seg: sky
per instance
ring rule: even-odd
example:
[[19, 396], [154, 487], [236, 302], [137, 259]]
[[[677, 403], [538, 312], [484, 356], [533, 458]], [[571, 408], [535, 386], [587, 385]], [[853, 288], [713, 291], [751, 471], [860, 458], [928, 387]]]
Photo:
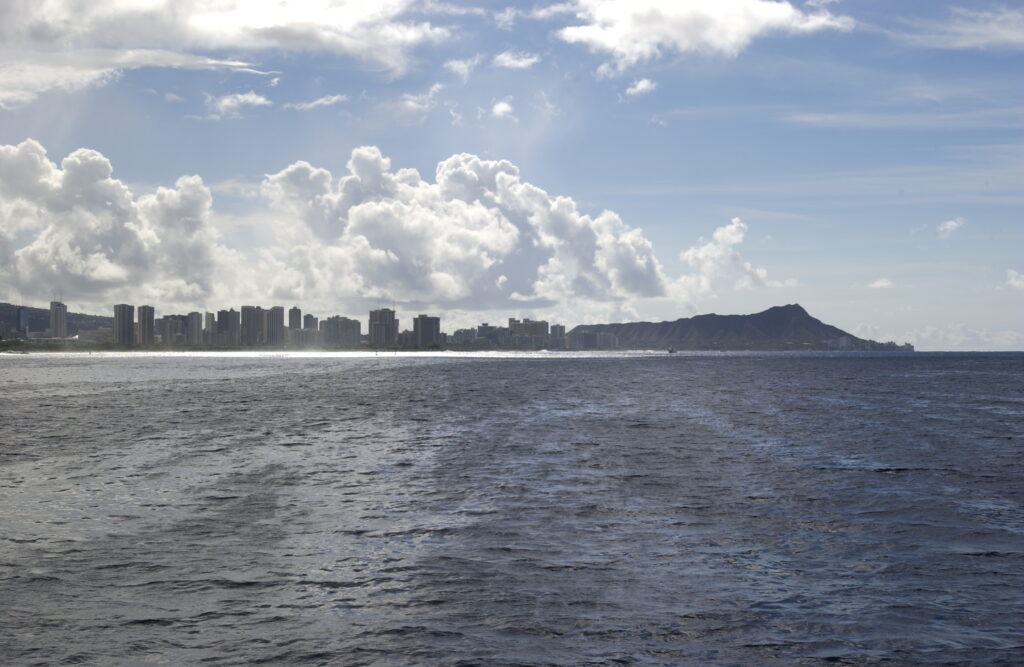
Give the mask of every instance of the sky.
[[365, 318], [369, 308], [394, 305], [405, 322], [420, 312], [441, 314], [443, 330], [524, 316], [567, 324], [674, 319], [701, 313], [750, 313], [798, 302], [817, 318], [864, 337], [941, 350], [1022, 350], [1024, 334], [1024, 3], [926, 0], [581, 0], [552, 4], [419, 0], [9, 0], [0, 5], [0, 300], [44, 306], [56, 294], [75, 312], [110, 313], [114, 303], [154, 304], [158, 315], [253, 305], [299, 305], [307, 313]]

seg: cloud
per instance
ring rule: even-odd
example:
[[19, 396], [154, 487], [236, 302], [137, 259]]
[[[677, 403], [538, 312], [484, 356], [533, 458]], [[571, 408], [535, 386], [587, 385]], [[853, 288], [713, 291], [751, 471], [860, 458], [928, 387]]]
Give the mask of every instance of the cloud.
[[744, 259], [737, 248], [744, 240], [748, 227], [740, 218], [733, 218], [728, 225], [721, 226], [714, 231], [711, 240], [691, 247], [680, 254], [680, 258], [690, 266], [693, 272], [676, 279], [672, 291], [678, 299], [688, 302], [714, 293], [715, 285], [723, 276], [730, 275], [735, 276], [735, 287], [740, 288], [748, 288], [760, 286], [778, 287], [795, 285], [795, 281], [768, 281], [767, 270], [756, 266]]
[[150, 0], [144, 3], [85, 3], [74, 0], [50, 0], [46, 2], [5, 2], [0, 10], [0, 46], [7, 55], [0, 69], [0, 106], [9, 107], [30, 102], [43, 92], [54, 90], [69, 92], [111, 81], [123, 70], [150, 67], [197, 69], [250, 69], [249, 63], [212, 57], [216, 53], [257, 53], [269, 50], [324, 53], [353, 58], [401, 75], [408, 66], [412, 50], [423, 44], [437, 42], [450, 36], [449, 29], [403, 17], [415, 6], [413, 0], [338, 3], [331, 0], [239, 0], [227, 3], [216, 0]]
[[180, 102], [184, 101], [184, 98], [171, 92], [167, 92], [164, 96], [165, 101], [169, 103]]
[[211, 58], [151, 49], [114, 50], [110, 49], [89, 49], [61, 52], [33, 52], [30, 47], [5, 43], [0, 40], [0, 45], [16, 49], [18, 54], [7, 53], [0, 65], [0, 109], [9, 109], [29, 103], [45, 92], [56, 91], [71, 93], [93, 86], [105, 84], [118, 78], [123, 70], [145, 67], [167, 67], [180, 69], [203, 70], [223, 69], [259, 73], [246, 62]]
[[1024, 107], [1016, 106], [1007, 107], [990, 107], [979, 109], [946, 113], [926, 112], [893, 112], [889, 113], [853, 112], [791, 112], [783, 115], [782, 119], [788, 122], [810, 126], [865, 129], [891, 129], [924, 131], [960, 128], [997, 128], [1004, 127], [1015, 128], [1024, 127]]
[[0, 262], [0, 282], [40, 299], [47, 290], [61, 290], [69, 297], [92, 303], [110, 303], [121, 299], [201, 305], [217, 283], [216, 259], [233, 260], [234, 252], [220, 246], [218, 237], [210, 222], [211, 193], [198, 176], [182, 176], [172, 188], [161, 187], [151, 194], [136, 196], [120, 181], [113, 178], [111, 162], [94, 150], [78, 149], [63, 159], [59, 167], [49, 160], [43, 147], [31, 139], [16, 145], [0, 146], [0, 212], [0, 238], [7, 251]]
[[659, 85], [655, 82], [647, 78], [643, 78], [633, 82], [633, 84], [628, 87], [625, 92], [626, 95], [631, 97], [645, 95], [655, 91]]
[[513, 51], [509, 50], [498, 54], [492, 59], [492, 64], [496, 67], [511, 69], [528, 69], [539, 62], [541, 58], [538, 55], [524, 52]]
[[592, 51], [610, 54], [612, 61], [601, 66], [599, 73], [603, 75], [618, 74], [637, 64], [655, 59], [667, 53], [710, 53], [734, 57], [744, 50], [753, 39], [770, 34], [804, 34], [828, 29], [849, 30], [854, 26], [852, 19], [831, 14], [826, 8], [818, 7], [810, 12], [798, 9], [788, 2], [769, 0], [577, 0], [576, 16], [583, 24], [565, 27], [558, 31], [558, 37], [570, 43], [584, 45]]
[[1007, 272], [1007, 277], [1006, 284], [1012, 288], [1024, 290], [1024, 274], [1018, 272], [1010, 268]]
[[398, 103], [398, 114], [411, 122], [419, 122], [423, 120], [429, 112], [435, 108], [438, 102], [437, 97], [444, 88], [444, 84], [434, 83], [426, 92], [417, 94], [409, 93], [403, 94]]
[[929, 20], [915, 22], [913, 32], [895, 33], [895, 37], [912, 45], [932, 48], [956, 50], [976, 49], [983, 50], [1024, 50], [1024, 10], [1004, 7], [980, 10], [957, 7], [951, 8], [949, 17], [942, 21]]
[[548, 20], [564, 14], [573, 14], [576, 10], [574, 2], [567, 2], [538, 7], [528, 10], [524, 10], [513, 7], [507, 7], [494, 14], [493, 18], [497, 26], [502, 29], [511, 30], [518, 18], [523, 18], [535, 20]]
[[456, 75], [465, 83], [468, 81], [473, 71], [480, 62], [481, 58], [479, 54], [472, 58], [466, 59], [457, 59], [449, 60], [444, 63], [444, 68]]
[[866, 287], [873, 289], [886, 289], [891, 288], [895, 285], [890, 279], [882, 277], [868, 284]]
[[630, 314], [649, 299], [677, 310], [714, 292], [718, 283], [731, 276], [747, 286], [770, 285], [765, 270], [745, 261], [738, 251], [747, 227], [738, 219], [714, 231], [712, 239], [683, 253], [692, 273], [673, 279], [667, 277], [649, 238], [609, 210], [586, 215], [570, 197], [551, 194], [524, 180], [515, 164], [462, 153], [438, 162], [431, 181], [412, 169], [398, 169], [374, 146], [356, 148], [340, 176], [300, 160], [264, 178], [259, 189], [260, 211], [249, 216], [230, 216], [233, 227], [252, 230], [245, 237], [254, 246], [230, 247], [216, 231], [212, 192], [198, 176], [186, 176], [149, 194], [139, 195], [113, 176], [112, 164], [98, 152], [81, 148], [54, 165], [38, 142], [0, 147], [0, 285], [42, 301], [59, 288], [77, 308], [106, 311], [113, 302], [152, 303], [164, 311], [235, 306], [246, 303], [300, 302], [307, 309], [358, 314], [381, 298], [412, 308], [442, 309], [446, 314], [523, 310], [594, 320]]
[[491, 111], [491, 115], [496, 118], [500, 118], [513, 120], [517, 120], [514, 114], [514, 108], [508, 99], [494, 102]]
[[230, 94], [218, 97], [206, 94], [206, 105], [209, 112], [208, 119], [239, 118], [241, 109], [248, 106], [269, 106], [273, 104], [269, 99], [252, 91], [241, 93]]
[[349, 100], [348, 96], [344, 94], [337, 94], [322, 97], [312, 101], [303, 103], [289, 103], [284, 105], [284, 108], [305, 111], [327, 106], [331, 106]]
[[963, 219], [958, 217], [953, 219], [947, 220], [941, 223], [937, 227], [937, 234], [939, 238], [944, 240], [951, 238], [952, 235], [965, 224]]

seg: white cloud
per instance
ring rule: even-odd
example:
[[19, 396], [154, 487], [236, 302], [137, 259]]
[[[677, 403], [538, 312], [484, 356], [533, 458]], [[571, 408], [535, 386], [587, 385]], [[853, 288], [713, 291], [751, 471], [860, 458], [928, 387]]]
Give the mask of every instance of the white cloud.
[[958, 217], [944, 221], [937, 226], [937, 234], [940, 239], [948, 239], [959, 229], [965, 224], [962, 218]]
[[248, 63], [235, 60], [224, 60], [150, 49], [115, 50], [107, 49], [90, 49], [68, 52], [34, 52], [28, 47], [16, 46], [17, 53], [6, 52], [0, 63], [0, 109], [9, 109], [31, 102], [44, 92], [53, 91], [72, 93], [92, 86], [105, 84], [118, 78], [123, 70], [144, 67], [166, 67], [199, 70], [225, 69], [255, 72]]
[[403, 94], [398, 104], [398, 114], [413, 122], [418, 122], [423, 120], [427, 114], [437, 106], [439, 93], [444, 89], [443, 84], [435, 83], [426, 92], [418, 94], [409, 93]]
[[492, 64], [497, 67], [512, 69], [529, 69], [540, 61], [540, 55], [523, 52], [513, 51], [509, 50], [496, 55], [492, 60]]
[[1018, 272], [1010, 268], [1007, 272], [1007, 279], [1006, 281], [1007, 285], [1013, 288], [1024, 290], [1024, 274]]
[[180, 102], [184, 101], [184, 98], [171, 92], [167, 92], [164, 96], [165, 101], [169, 103]]
[[604, 64], [598, 72], [604, 75], [619, 73], [639, 63], [652, 60], [670, 52], [697, 52], [737, 56], [754, 39], [771, 33], [802, 34], [828, 29], [850, 30], [854, 25], [851, 18], [831, 14], [827, 9], [819, 7], [809, 12], [798, 9], [788, 2], [769, 0], [578, 0], [575, 13], [582, 24], [563, 28], [557, 34], [565, 41], [586, 46], [592, 51], [610, 54], [613, 62]]
[[208, 118], [215, 119], [240, 117], [241, 109], [248, 106], [269, 106], [273, 104], [269, 99], [252, 91], [241, 93], [230, 94], [218, 97], [206, 94], [206, 103], [209, 113]]
[[463, 83], [467, 82], [475, 68], [477, 67], [481, 59], [480, 55], [477, 55], [472, 58], [466, 59], [457, 59], [449, 60], [444, 63], [443, 67], [460, 78]]
[[173, 187], [138, 196], [113, 176], [112, 164], [98, 152], [81, 149], [54, 165], [37, 142], [30, 141], [0, 148], [0, 285], [41, 301], [58, 288], [79, 309], [106, 311], [113, 302], [153, 303], [165, 312], [255, 303], [298, 302], [313, 310], [358, 314], [380, 298], [413, 308], [436, 308], [452, 314], [524, 310], [592, 320], [634, 316], [639, 304], [652, 300], [676, 310], [687, 307], [695, 297], [713, 295], [717, 282], [732, 275], [741, 283], [770, 285], [765, 271], [744, 260], [737, 251], [747, 227], [738, 219], [715, 231], [712, 240], [683, 253], [694, 273], [672, 280], [666, 276], [649, 239], [608, 210], [596, 215], [583, 214], [570, 197], [552, 195], [522, 179], [517, 166], [462, 153], [437, 163], [433, 181], [423, 179], [415, 169], [395, 169], [376, 147], [355, 148], [341, 176], [300, 161], [264, 178], [258, 195], [273, 212], [223, 218], [226, 233], [243, 228], [249, 247], [231, 247], [218, 235], [211, 191], [198, 176], [181, 177]]
[[1024, 50], [1024, 11], [1003, 6], [980, 10], [957, 7], [951, 8], [949, 18], [943, 21], [916, 21], [914, 33], [896, 33], [896, 37], [913, 45], [933, 48], [959, 50], [970, 49], [999, 50]]
[[642, 78], [633, 82], [633, 84], [628, 87], [624, 93], [628, 96], [639, 96], [648, 94], [655, 91], [658, 87], [658, 83], [646, 78]]
[[331, 0], [238, 0], [228, 3], [217, 0], [149, 0], [144, 3], [116, 2], [83, 3], [77, 0], [49, 0], [45, 2], [4, 2], [0, 8], [0, 47], [6, 54], [0, 69], [0, 106], [9, 107], [29, 102], [45, 91], [58, 90], [68, 92], [114, 80], [122, 70], [144, 67], [247, 69], [248, 63], [206, 57], [212, 53], [256, 53], [267, 50], [329, 53], [361, 60], [398, 74], [406, 71], [412, 50], [422, 44], [440, 41], [450, 35], [448, 29], [403, 17], [413, 6], [413, 0], [338, 3]]
[[0, 239], [6, 239], [8, 249], [0, 264], [0, 281], [26, 294], [42, 298], [48, 290], [61, 290], [69, 297], [89, 303], [107, 304], [129, 298], [171, 304], [203, 304], [218, 280], [232, 278], [219, 272], [217, 260], [237, 261], [234, 252], [220, 246], [218, 237], [210, 222], [211, 193], [198, 176], [181, 176], [173, 188], [159, 187], [154, 193], [136, 197], [121, 181], [113, 178], [111, 162], [94, 150], [78, 149], [63, 159], [59, 167], [48, 159], [42, 146], [31, 139], [16, 145], [0, 146], [0, 209], [17, 215], [0, 215]]
[[740, 218], [733, 218], [728, 225], [721, 226], [714, 231], [711, 240], [691, 247], [679, 255], [694, 271], [676, 280], [673, 286], [673, 294], [680, 300], [689, 302], [714, 293], [715, 286], [725, 274], [735, 276], [735, 286], [740, 289], [761, 286], [778, 287], [795, 285], [795, 281], [768, 281], [766, 268], [757, 267], [742, 257], [737, 248], [744, 240], [748, 227]]
[[576, 8], [573, 2], [562, 3], [538, 7], [528, 10], [524, 10], [513, 7], [507, 7], [500, 11], [495, 13], [493, 18], [497, 26], [502, 29], [511, 30], [518, 18], [523, 18], [535, 20], [548, 20], [564, 14], [571, 14], [575, 12]]
[[886, 289], [890, 288], [894, 286], [893, 282], [887, 278], [882, 277], [868, 284], [866, 287], [873, 289]]
[[491, 115], [496, 118], [508, 119], [513, 120], [517, 120], [514, 114], [514, 108], [508, 99], [504, 100], [501, 100], [494, 103], [491, 110]]
[[334, 105], [349, 100], [348, 96], [344, 94], [337, 94], [333, 95], [325, 96], [312, 101], [303, 103], [289, 103], [284, 105], [284, 108], [302, 111], [311, 110], [316, 108]]

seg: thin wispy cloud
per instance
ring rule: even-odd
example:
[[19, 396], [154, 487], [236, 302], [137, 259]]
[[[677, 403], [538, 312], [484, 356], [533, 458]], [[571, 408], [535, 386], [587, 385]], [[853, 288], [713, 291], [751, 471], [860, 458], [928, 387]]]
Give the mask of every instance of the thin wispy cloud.
[[971, 9], [964, 7], [953, 7], [944, 21], [924, 20], [912, 22], [912, 31], [892, 33], [895, 37], [911, 45], [931, 48], [961, 50], [969, 49], [992, 50], [1024, 50], [1024, 9], [1013, 9], [1004, 6], [987, 9]]
[[939, 238], [945, 240], [949, 239], [958, 230], [964, 226], [964, 219], [959, 217], [944, 221], [938, 225], [936, 230]]
[[295, 103], [289, 103], [282, 106], [287, 109], [292, 109], [302, 111], [306, 111], [322, 107], [332, 106], [348, 100], [348, 95], [342, 94], [325, 96], [309, 102]]
[[1007, 279], [1006, 281], [1007, 285], [1015, 289], [1024, 290], [1024, 274], [1011, 269], [1007, 270]]
[[421, 121], [426, 115], [438, 105], [438, 96], [444, 88], [444, 85], [440, 83], [435, 83], [426, 91], [422, 93], [406, 93], [402, 95], [398, 103], [398, 108], [399, 114], [409, 120]]
[[540, 61], [540, 56], [535, 54], [525, 52], [513, 51], [505, 51], [493, 57], [492, 64], [497, 67], [511, 69], [528, 69], [532, 67]]
[[869, 112], [850, 111], [834, 112], [788, 112], [781, 115], [782, 120], [796, 124], [822, 127], [845, 128], [911, 130], [946, 130], [952, 128], [1024, 127], [1024, 107], [1013, 107], [995, 108], [988, 107], [979, 109], [951, 112], [927, 112], [913, 111]]
[[658, 83], [646, 78], [642, 78], [633, 82], [625, 91], [625, 94], [630, 97], [642, 96], [653, 92], [658, 88]]
[[445, 69], [459, 77], [463, 83], [467, 82], [475, 69], [479, 64], [482, 57], [478, 54], [472, 58], [462, 59], [454, 59], [446, 61], [443, 65]]
[[872, 289], [886, 289], [894, 287], [894, 283], [890, 279], [882, 277], [870, 283], [866, 287]]
[[237, 93], [220, 96], [215, 96], [208, 94], [205, 97], [210, 119], [237, 118], [241, 116], [241, 111], [246, 107], [272, 106], [273, 102], [265, 97], [250, 90], [246, 93]]

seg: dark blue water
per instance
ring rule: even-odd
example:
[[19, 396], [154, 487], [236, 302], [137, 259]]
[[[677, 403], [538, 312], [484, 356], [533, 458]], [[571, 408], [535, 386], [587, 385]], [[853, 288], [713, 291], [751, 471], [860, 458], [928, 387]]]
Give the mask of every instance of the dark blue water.
[[590, 358], [50, 356], [0, 357], [0, 655], [4, 664], [250, 664], [613, 664], [1020, 663], [1024, 654], [1024, 355], [775, 355], [626, 355]]

